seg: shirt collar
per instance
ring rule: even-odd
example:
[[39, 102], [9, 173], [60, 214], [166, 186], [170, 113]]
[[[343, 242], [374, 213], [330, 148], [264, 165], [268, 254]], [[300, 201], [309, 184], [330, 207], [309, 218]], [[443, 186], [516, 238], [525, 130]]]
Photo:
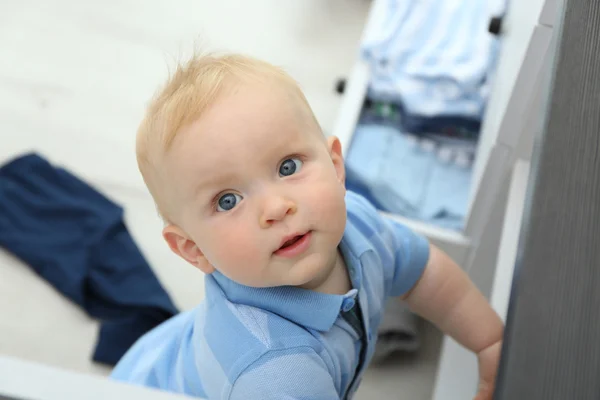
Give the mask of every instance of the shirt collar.
[[350, 274], [353, 287], [349, 292], [344, 295], [327, 294], [290, 286], [259, 288], [250, 287], [235, 282], [217, 271], [213, 272], [211, 275], [223, 291], [228, 300], [234, 303], [244, 304], [266, 310], [305, 327], [319, 331], [327, 331], [333, 326], [341, 310], [343, 301], [348, 298], [356, 296], [361, 286], [362, 267], [360, 261], [360, 256], [370, 248], [368, 242], [356, 227], [348, 221], [340, 247]]

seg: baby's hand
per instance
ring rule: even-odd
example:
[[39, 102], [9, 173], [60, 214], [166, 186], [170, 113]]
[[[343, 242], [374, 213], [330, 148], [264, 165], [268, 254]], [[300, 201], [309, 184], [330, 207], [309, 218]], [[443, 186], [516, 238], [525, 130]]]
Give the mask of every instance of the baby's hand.
[[502, 341], [499, 341], [481, 351], [478, 355], [479, 371], [479, 388], [475, 400], [492, 400], [494, 392], [496, 377], [501, 351]]

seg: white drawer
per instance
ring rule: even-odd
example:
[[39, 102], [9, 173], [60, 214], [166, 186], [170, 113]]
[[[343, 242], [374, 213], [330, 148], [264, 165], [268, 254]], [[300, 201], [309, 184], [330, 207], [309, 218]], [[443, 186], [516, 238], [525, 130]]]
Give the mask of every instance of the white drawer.
[[[367, 92], [370, 77], [370, 73], [368, 64], [359, 59], [355, 64], [347, 80], [337, 119], [332, 134], [340, 139], [343, 154], [347, 154], [358, 121], [361, 113]], [[402, 216], [382, 212], [382, 214], [390, 217], [402, 223], [415, 231], [425, 235], [431, 242], [445, 251], [460, 265], [464, 265], [470, 249], [470, 240], [459, 232], [406, 218]]]
[[[543, 5], [543, 0], [529, 0], [527, 4], [517, 4], [515, 9], [510, 9], [503, 21], [503, 45], [496, 74], [496, 83], [489, 102], [479, 141], [470, 194], [467, 218], [472, 215], [482, 222], [478, 225], [483, 227], [494, 205], [496, 194], [493, 189], [499, 185], [512, 159], [512, 150], [519, 142], [519, 135], [523, 132], [527, 113], [527, 105], [533, 101], [532, 94], [536, 85], [535, 81], [548, 45], [551, 30], [545, 26], [535, 30]], [[369, 85], [370, 75], [369, 65], [358, 57], [346, 83], [338, 115], [332, 134], [340, 139], [344, 155], [348, 152], [363, 106]], [[462, 233], [401, 217], [395, 216], [408, 226], [425, 235], [446, 251], [461, 265], [467, 266], [471, 247], [470, 232], [466, 230]], [[476, 204], [476, 212], [472, 213], [473, 203], [485, 173], [487, 195], [482, 200], [485, 204]], [[373, 21], [374, 2], [365, 30], [363, 38]], [[495, 148], [499, 142], [503, 146], [509, 145], [509, 150]], [[465, 227], [474, 225], [467, 220]], [[554, 0], [546, 0], [549, 5]], [[551, 8], [545, 13], [550, 14]]]
[[545, 2], [540, 15], [539, 22], [540, 25], [551, 26], [555, 26], [557, 22], [556, 20], [557, 14], [558, 0], [545, 0]]
[[370, 73], [368, 64], [359, 59], [355, 64], [346, 82], [345, 88], [337, 119], [331, 135], [338, 137], [341, 143], [343, 154], [347, 154], [365, 99], [368, 87], [370, 77]]

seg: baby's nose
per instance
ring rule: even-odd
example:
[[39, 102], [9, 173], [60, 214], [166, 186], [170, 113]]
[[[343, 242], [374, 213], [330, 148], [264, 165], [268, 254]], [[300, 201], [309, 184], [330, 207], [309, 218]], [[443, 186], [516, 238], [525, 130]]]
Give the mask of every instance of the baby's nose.
[[286, 216], [294, 214], [297, 210], [296, 204], [292, 200], [281, 197], [276, 197], [268, 200], [265, 206], [263, 213], [260, 219], [260, 224], [262, 228], [266, 228], [270, 226], [275, 222], [283, 220]]

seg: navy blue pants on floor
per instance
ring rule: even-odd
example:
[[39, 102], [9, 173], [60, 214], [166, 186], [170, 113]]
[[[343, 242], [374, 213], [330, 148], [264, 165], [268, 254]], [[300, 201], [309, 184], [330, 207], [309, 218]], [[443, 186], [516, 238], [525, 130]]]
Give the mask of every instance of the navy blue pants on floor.
[[143, 257], [124, 224], [122, 208], [64, 169], [55, 167], [38, 155], [31, 152], [9, 162], [0, 168], [0, 246], [26, 263], [64, 295], [79, 305], [91, 316], [102, 321], [98, 342], [93, 355], [93, 361], [114, 365], [136, 340], [146, 332], [177, 313], [177, 309]]

